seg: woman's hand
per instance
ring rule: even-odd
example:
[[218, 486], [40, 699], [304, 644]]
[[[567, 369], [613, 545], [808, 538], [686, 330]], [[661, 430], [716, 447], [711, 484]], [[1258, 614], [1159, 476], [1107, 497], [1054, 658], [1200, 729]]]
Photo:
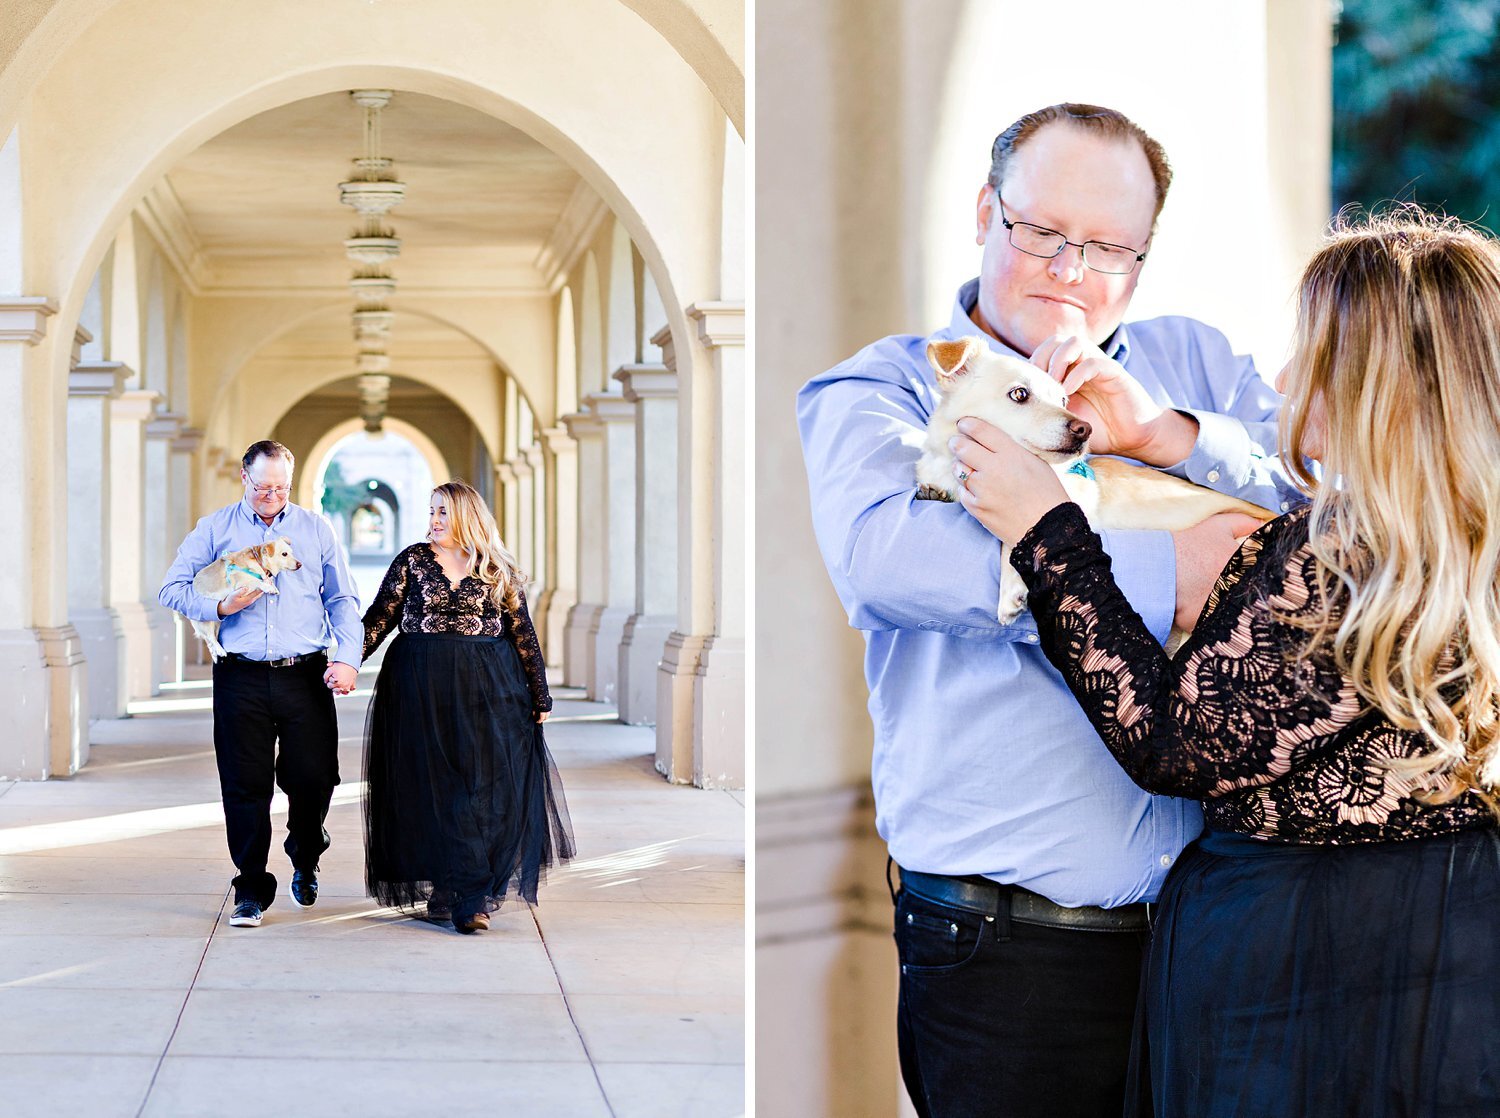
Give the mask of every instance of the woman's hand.
[[546, 722], [551, 711], [546, 710], [542, 710], [535, 713], [535, 721], [540, 724]]
[[949, 444], [955, 455], [955, 476], [963, 483], [958, 495], [959, 502], [998, 539], [1015, 544], [1047, 511], [1070, 500], [1055, 470], [992, 424], [967, 416], [957, 423], [959, 433]]

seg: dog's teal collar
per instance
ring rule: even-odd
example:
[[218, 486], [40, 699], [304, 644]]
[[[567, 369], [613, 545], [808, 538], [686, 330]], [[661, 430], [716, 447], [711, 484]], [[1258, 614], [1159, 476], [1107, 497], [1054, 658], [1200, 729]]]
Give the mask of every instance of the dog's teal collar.
[[226, 564], [228, 570], [240, 572], [251, 576], [259, 580], [264, 580], [264, 575], [260, 572], [231, 563]]
[[1078, 475], [1088, 480], [1095, 480], [1096, 476], [1095, 471], [1091, 468], [1086, 460], [1081, 459], [1068, 468], [1067, 473]]

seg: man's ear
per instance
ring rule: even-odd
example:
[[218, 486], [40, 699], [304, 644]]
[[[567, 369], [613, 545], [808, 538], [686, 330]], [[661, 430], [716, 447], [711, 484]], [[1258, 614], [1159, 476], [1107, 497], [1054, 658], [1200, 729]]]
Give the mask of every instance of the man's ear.
[[980, 352], [984, 344], [979, 337], [969, 336], [958, 340], [929, 342], [927, 349], [927, 359], [936, 373], [940, 386], [946, 390], [952, 387], [956, 380], [969, 372], [972, 361]]

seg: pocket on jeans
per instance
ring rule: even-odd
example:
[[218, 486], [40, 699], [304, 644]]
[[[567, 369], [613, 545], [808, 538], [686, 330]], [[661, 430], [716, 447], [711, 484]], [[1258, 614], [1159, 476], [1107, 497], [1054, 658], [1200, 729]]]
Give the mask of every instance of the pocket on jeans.
[[894, 933], [903, 975], [940, 974], [958, 970], [971, 961], [977, 953], [987, 930], [994, 927], [980, 915], [960, 909], [949, 908], [902, 891], [896, 904]]

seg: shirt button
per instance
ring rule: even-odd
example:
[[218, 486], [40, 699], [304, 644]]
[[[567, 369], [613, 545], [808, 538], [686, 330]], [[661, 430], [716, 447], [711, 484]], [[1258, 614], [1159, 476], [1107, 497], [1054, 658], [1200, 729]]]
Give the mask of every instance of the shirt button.
[[1215, 483], [1220, 479], [1220, 471], [1217, 469], [1211, 469], [1206, 475], [1208, 482]]
[[1169, 867], [1172, 863], [1172, 858], [1168, 855], [1162, 855], [1159, 860], [1161, 865], [1164, 867]]
[[1025, 638], [1026, 642], [1032, 644], [1039, 644], [1039, 638], [1038, 634], [1032, 633], [1028, 633]]
[[1280, 509], [1284, 512], [1289, 511], [1290, 505], [1290, 501], [1283, 501], [1280, 505]]

